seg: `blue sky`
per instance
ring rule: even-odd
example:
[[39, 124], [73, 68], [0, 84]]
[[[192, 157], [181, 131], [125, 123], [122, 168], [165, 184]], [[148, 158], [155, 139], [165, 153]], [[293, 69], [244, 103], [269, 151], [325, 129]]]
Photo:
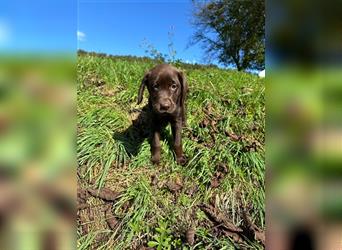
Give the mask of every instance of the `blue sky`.
[[130, 55], [143, 56], [147, 55], [143, 46], [144, 39], [162, 53], [168, 53], [168, 47], [169, 39], [168, 32], [172, 30], [173, 34], [174, 49], [177, 51], [176, 57], [188, 62], [203, 62], [203, 51], [198, 44], [187, 49], [187, 45], [194, 31], [190, 22], [191, 20], [192, 4], [190, 0], [176, 1], [136, 1], [80, 0], [78, 4], [78, 29], [79, 35], [78, 48], [86, 50], [107, 53], [117, 55]]
[[12, 0], [10, 1], [0, 1], [0, 51], [12, 53], [17, 52], [74, 51], [77, 47], [77, 41], [76, 37], [77, 23], [76, 15], [77, 11], [77, 2], [66, 0], [34, 0], [30, 1], [18, 0]]
[[[145, 49], [143, 45], [144, 40], [151, 44], [162, 53], [167, 54], [169, 39], [168, 32], [173, 31], [174, 48], [177, 53], [175, 57], [184, 61], [204, 63], [204, 54], [199, 44], [186, 49], [194, 30], [191, 24], [192, 4], [190, 0], [175, 0], [171, 1], [161, 0], [120, 0], [72, 0], [32, 0], [28, 1], [22, 0], [12, 0], [10, 1], [0, 1], [0, 53], [33, 52], [73, 52], [78, 48], [90, 51], [100, 52], [117, 55], [127, 55], [146, 56]], [[76, 32], [79, 36], [77, 40]]]

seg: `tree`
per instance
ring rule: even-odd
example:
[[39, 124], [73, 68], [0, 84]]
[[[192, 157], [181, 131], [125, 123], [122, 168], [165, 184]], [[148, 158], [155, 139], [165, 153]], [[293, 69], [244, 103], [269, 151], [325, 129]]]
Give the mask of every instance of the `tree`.
[[209, 58], [217, 58], [219, 62], [226, 66], [233, 65], [239, 70], [254, 69], [259, 70], [264, 69], [265, 59], [265, 4], [264, 0], [214, 0], [205, 2], [193, 0], [194, 14], [193, 26], [195, 27], [195, 32], [190, 42], [190, 46], [200, 42]]

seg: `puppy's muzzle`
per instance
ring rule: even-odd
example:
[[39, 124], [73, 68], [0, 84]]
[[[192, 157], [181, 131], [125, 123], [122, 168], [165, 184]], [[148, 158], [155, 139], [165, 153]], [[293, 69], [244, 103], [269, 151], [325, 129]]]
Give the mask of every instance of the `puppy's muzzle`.
[[156, 111], [160, 113], [172, 113], [174, 108], [172, 107], [175, 105], [173, 105], [171, 100], [167, 99], [163, 99], [159, 101], [159, 102], [156, 106]]
[[160, 110], [161, 112], [165, 112], [169, 111], [169, 110], [171, 106], [171, 102], [169, 100], [165, 100], [161, 102], [160, 105]]

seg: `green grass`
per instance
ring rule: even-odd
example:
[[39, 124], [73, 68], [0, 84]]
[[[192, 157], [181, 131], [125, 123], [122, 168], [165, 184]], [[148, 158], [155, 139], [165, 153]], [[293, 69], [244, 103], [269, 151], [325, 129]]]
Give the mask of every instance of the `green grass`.
[[[132, 122], [139, 113], [131, 110], [142, 108], [147, 102], [147, 93], [145, 93], [144, 104], [136, 106], [137, 93], [142, 78], [145, 72], [155, 65], [155, 61], [124, 58], [107, 57], [85, 54], [78, 56], [77, 68], [78, 84], [78, 129], [77, 143], [79, 180], [80, 186], [87, 187], [92, 179], [97, 186], [105, 186], [122, 193], [119, 199], [113, 206], [113, 211], [120, 221], [120, 228], [110, 233], [108, 239], [102, 242], [98, 248], [107, 249], [135, 249], [141, 246], [154, 245], [156, 249], [230, 249], [246, 247], [254, 249], [263, 249], [259, 243], [246, 241], [245, 245], [238, 245], [228, 238], [217, 235], [212, 229], [209, 220], [199, 206], [213, 200], [218, 209], [222, 212], [238, 227], [242, 222], [241, 213], [242, 206], [248, 207], [252, 220], [261, 228], [265, 229], [265, 187], [264, 183], [265, 163], [264, 157], [265, 125], [265, 81], [256, 76], [246, 73], [209, 67], [195, 67], [184, 64], [176, 64], [186, 75], [190, 90], [187, 101], [188, 126], [183, 131], [183, 147], [189, 163], [185, 166], [179, 166], [175, 162], [173, 153], [168, 144], [169, 126], [164, 133], [166, 138], [162, 141], [162, 157], [160, 166], [153, 166], [150, 162], [150, 148], [147, 140], [132, 126]], [[96, 242], [96, 233], [109, 229], [100, 223], [94, 223], [90, 228], [89, 236], [78, 236], [78, 248], [86, 249]], [[222, 163], [228, 165], [228, 172], [217, 188], [209, 187], [215, 173], [216, 166]], [[191, 248], [184, 242], [184, 235], [189, 226], [195, 227], [195, 245]], [[165, 186], [170, 181], [181, 180], [183, 187], [179, 193], [173, 194]], [[242, 137], [235, 141], [228, 135], [233, 133]], [[193, 194], [187, 192], [195, 186], [199, 190]], [[155, 175], [158, 181], [155, 185], [150, 182]], [[99, 203], [92, 198], [91, 204]], [[124, 208], [129, 201], [129, 208]]]

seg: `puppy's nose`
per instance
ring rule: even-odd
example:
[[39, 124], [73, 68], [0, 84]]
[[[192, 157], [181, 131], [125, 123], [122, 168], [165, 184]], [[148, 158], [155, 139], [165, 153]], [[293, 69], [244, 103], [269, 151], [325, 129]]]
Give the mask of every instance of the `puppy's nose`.
[[161, 103], [160, 104], [160, 110], [163, 111], [168, 111], [171, 105], [171, 102], [167, 100], [168, 101], [165, 101]]

